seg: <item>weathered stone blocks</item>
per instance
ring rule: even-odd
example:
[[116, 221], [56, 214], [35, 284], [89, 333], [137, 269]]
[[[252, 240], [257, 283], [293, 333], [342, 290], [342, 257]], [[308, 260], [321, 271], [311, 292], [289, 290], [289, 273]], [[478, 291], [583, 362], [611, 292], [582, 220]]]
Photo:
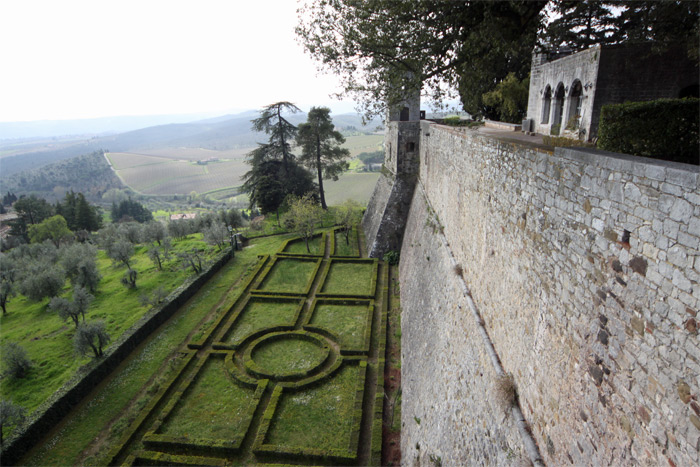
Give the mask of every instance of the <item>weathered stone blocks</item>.
[[[689, 311], [700, 310], [700, 201], [699, 168], [591, 150], [559, 149], [552, 155], [537, 147], [506, 142], [469, 130], [459, 130], [423, 122], [421, 143], [417, 186], [410, 205], [401, 255], [404, 408], [402, 442], [406, 463], [429, 463], [432, 455], [458, 464], [507, 463], [522, 452], [514, 429], [489, 397], [494, 374], [478, 341], [474, 319], [467, 312], [450, 256], [463, 267], [463, 275], [505, 369], [515, 376], [523, 410], [547, 463], [623, 464], [638, 463], [687, 465], [697, 462], [700, 415], [677, 395], [676, 386], [683, 380], [691, 394], [699, 394], [700, 349], [697, 342], [698, 321]], [[444, 235], [446, 249], [438, 239]]]

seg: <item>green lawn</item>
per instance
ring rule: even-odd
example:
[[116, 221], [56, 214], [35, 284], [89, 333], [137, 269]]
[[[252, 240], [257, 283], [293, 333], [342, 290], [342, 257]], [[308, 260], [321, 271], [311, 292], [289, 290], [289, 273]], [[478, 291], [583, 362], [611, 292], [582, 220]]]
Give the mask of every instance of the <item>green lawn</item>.
[[367, 320], [369, 313], [368, 302], [364, 304], [336, 304], [332, 302], [319, 300], [316, 306], [311, 320], [309, 324], [329, 330], [339, 337], [341, 346], [353, 349], [361, 349], [364, 345], [364, 333], [367, 326]]
[[359, 256], [359, 250], [357, 236], [357, 229], [355, 226], [348, 235], [348, 240], [346, 241], [345, 231], [337, 230], [335, 232], [335, 251], [334, 256], [350, 256], [354, 257]]
[[300, 254], [323, 255], [325, 252], [321, 250], [325, 245], [323, 238], [325, 234], [321, 234], [313, 237], [309, 242], [309, 247], [310, 253], [307, 249], [305, 240], [295, 240], [288, 243], [283, 252], [293, 254]]
[[299, 300], [289, 301], [282, 301], [276, 298], [258, 297], [251, 297], [246, 305], [237, 318], [231, 331], [225, 336], [224, 341], [230, 344], [239, 344], [242, 339], [254, 332], [270, 327], [281, 325], [293, 326], [296, 316], [296, 312], [300, 305]]
[[228, 440], [244, 435], [257, 404], [255, 397], [255, 389], [243, 388], [233, 382], [224, 366], [223, 358], [216, 358], [210, 357], [201, 369], [196, 379], [190, 386], [157, 432], [171, 436], [204, 439], [223, 439]]
[[305, 260], [293, 258], [286, 258], [278, 257], [274, 265], [267, 275], [260, 289], [270, 292], [289, 293], [304, 293], [311, 279], [316, 266], [316, 260]]
[[320, 364], [327, 354], [327, 349], [326, 351], [316, 343], [311, 341], [298, 338], [291, 334], [289, 337], [281, 339], [270, 339], [262, 343], [254, 349], [251, 358], [255, 364], [269, 374], [285, 374], [294, 373], [307, 370], [315, 367]]
[[360, 263], [352, 262], [332, 261], [330, 270], [324, 283], [322, 292], [329, 294], [356, 295], [367, 295], [371, 293], [371, 287], [372, 271], [375, 265], [370, 262], [364, 262]]
[[275, 418], [266, 436], [265, 443], [290, 448], [335, 449], [349, 449], [350, 438], [353, 427], [353, 411], [358, 380], [360, 372], [365, 370], [357, 365], [344, 365], [340, 371], [321, 386], [292, 393], [283, 393], [277, 406]]

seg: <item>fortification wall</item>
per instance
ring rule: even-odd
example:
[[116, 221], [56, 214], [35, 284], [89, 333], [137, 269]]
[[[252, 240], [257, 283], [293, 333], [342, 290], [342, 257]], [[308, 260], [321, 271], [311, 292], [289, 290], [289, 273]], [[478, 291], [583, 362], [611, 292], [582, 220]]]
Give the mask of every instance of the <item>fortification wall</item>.
[[700, 344], [698, 340], [696, 314], [700, 307], [700, 203], [698, 167], [592, 151], [558, 149], [555, 155], [543, 148], [498, 140], [472, 131], [421, 123], [420, 177], [412, 202], [401, 252], [403, 425], [402, 452], [408, 463], [417, 458], [425, 464], [438, 457], [453, 464], [488, 462], [503, 463], [522, 453], [510, 421], [494, 398], [494, 374], [474, 333], [478, 324], [466, 310], [450, 254], [463, 266], [465, 279], [505, 370], [514, 374], [523, 411], [547, 464], [663, 464], [688, 465], [697, 463], [700, 444]]
[[382, 173], [376, 185], [361, 224], [367, 240], [367, 256], [381, 258], [387, 252], [400, 250], [416, 181], [418, 169], [420, 122], [388, 122], [385, 137], [385, 157]]

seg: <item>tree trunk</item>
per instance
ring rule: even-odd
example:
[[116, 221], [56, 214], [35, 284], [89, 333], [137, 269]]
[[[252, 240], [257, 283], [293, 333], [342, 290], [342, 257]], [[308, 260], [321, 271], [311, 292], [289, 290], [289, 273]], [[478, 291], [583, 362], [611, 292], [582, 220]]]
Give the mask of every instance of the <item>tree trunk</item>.
[[284, 139], [283, 135], [283, 131], [281, 113], [281, 106], [277, 106], [277, 112], [278, 124], [280, 136], [280, 141], [282, 146], [283, 158], [283, 163], [285, 174], [288, 174], [288, 156]]
[[309, 236], [305, 237], [305, 242], [307, 250], [307, 253], [311, 254], [310, 250], [309, 241], [309, 237], [307, 237]]
[[99, 357], [100, 355], [97, 348], [95, 346], [91, 341], [90, 344], [89, 344], [93, 351], [95, 355], [95, 357]]
[[320, 142], [320, 138], [318, 134], [316, 136], [317, 141], [316, 147], [317, 151], [316, 158], [316, 162], [319, 186], [319, 191], [322, 209], [327, 210], [327, 205], [325, 199], [325, 195], [323, 185], [322, 176], [321, 155]]

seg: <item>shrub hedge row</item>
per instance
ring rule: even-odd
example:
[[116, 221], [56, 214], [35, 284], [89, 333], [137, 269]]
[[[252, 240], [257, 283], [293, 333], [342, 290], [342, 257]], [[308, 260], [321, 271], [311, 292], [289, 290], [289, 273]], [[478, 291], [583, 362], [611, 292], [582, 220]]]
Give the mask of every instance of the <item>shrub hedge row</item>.
[[598, 133], [598, 147], [604, 150], [696, 165], [700, 164], [700, 99], [694, 98], [684, 99], [661, 99], [653, 101], [603, 105], [601, 112]]
[[[327, 336], [338, 342], [338, 337], [328, 330], [308, 325], [319, 302], [350, 305], [369, 304], [363, 349], [343, 349], [343, 357], [330, 349], [323, 370], [311, 369], [303, 375], [293, 375], [302, 379], [298, 381], [281, 381], [274, 386], [270, 401], [262, 416], [259, 430], [253, 445], [254, 452], [259, 459], [283, 462], [320, 462], [341, 465], [354, 464], [357, 460], [363, 413], [363, 404], [368, 366], [366, 358], [371, 344], [375, 297], [379, 266], [377, 260], [345, 259], [350, 262], [374, 262], [371, 286], [372, 296], [344, 296], [332, 295], [334, 299], [315, 299], [304, 330]], [[166, 450], [170, 452], [140, 451], [126, 459], [131, 465], [225, 465], [225, 458], [239, 453], [242, 441], [257, 411], [251, 409], [244, 433], [228, 440], [196, 439], [170, 436], [157, 433], [179, 401], [187, 392], [209, 358], [224, 358], [225, 365], [233, 380], [244, 387], [256, 390], [255, 399], [258, 405], [270, 383], [268, 379], [255, 379], [243, 374], [234, 361], [234, 352], [244, 344], [249, 346], [244, 358], [247, 367], [254, 345], [249, 345], [252, 341], [272, 332], [280, 332], [280, 337], [285, 336], [294, 326], [278, 326], [254, 332], [244, 337], [238, 346], [214, 341], [214, 347], [230, 350], [226, 352], [208, 352], [183, 382], [182, 377], [196, 360], [192, 352], [182, 370], [166, 385], [143, 411], [138, 421], [134, 423], [120, 444], [122, 448], [127, 447], [138, 429], [159, 410], [156, 420], [143, 438], [145, 449]], [[355, 392], [352, 429], [348, 449], [318, 449], [286, 447], [265, 444], [265, 439], [274, 419], [280, 396], [287, 391], [296, 392], [320, 385], [337, 373], [344, 364], [357, 364], [362, 368]], [[261, 298], [282, 302], [299, 301], [295, 322], [299, 319], [305, 301], [297, 295], [270, 294], [255, 288], [255, 280], [260, 276], [256, 286], [262, 285], [277, 261], [276, 257], [260, 275], [269, 257], [262, 257], [233, 306], [217, 320], [200, 342], [189, 344], [200, 348], [212, 339], [224, 320], [229, 320], [217, 337], [222, 340], [232, 330], [250, 299]], [[388, 280], [380, 277], [382, 306], [377, 344], [378, 362], [370, 368], [377, 373], [378, 382], [373, 403], [372, 422], [371, 463], [377, 465], [381, 462], [384, 385], [384, 373], [388, 303]], [[319, 259], [304, 295], [308, 295], [321, 263]], [[332, 259], [325, 270], [320, 283], [322, 288], [330, 269]], [[122, 452], [118, 449], [111, 458], [114, 463]], [[284, 255], [285, 259], [297, 256], [301, 258], [307, 255]], [[388, 271], [382, 264], [381, 274], [387, 275]], [[179, 386], [174, 393], [170, 390], [177, 382]], [[362, 352], [363, 356], [348, 356], [356, 352]], [[210, 455], [222, 457], [198, 457], [198, 455]], [[294, 331], [300, 335], [305, 331]], [[167, 405], [162, 405], [167, 397]]]
[[150, 310], [106, 349], [103, 357], [94, 359], [79, 369], [77, 373], [34, 411], [22, 427], [15, 432], [11, 439], [4, 444], [1, 457], [4, 465], [16, 464], [23, 455], [52, 428], [58, 424], [86, 395], [106, 377], [144, 340], [156, 329], [169, 318], [211, 278], [231, 257], [228, 249], [221, 254], [217, 260], [199, 275], [188, 278], [183, 285], [174, 290], [162, 304]]
[[124, 465], [163, 466], [163, 465], [174, 466], [224, 466], [228, 464], [225, 459], [206, 457], [202, 457], [175, 455], [161, 452], [143, 451], [139, 451], [133, 458], [128, 460]]
[[219, 327], [220, 323], [229, 316], [232, 310], [236, 309], [242, 300], [247, 299], [248, 295], [246, 291], [251, 285], [261, 270], [267, 262], [269, 258], [269, 255], [258, 255], [259, 260], [254, 270], [250, 276], [246, 281], [241, 292], [228, 311], [220, 316], [199, 341], [189, 343], [187, 348], [194, 349], [201, 349], [208, 342]]

